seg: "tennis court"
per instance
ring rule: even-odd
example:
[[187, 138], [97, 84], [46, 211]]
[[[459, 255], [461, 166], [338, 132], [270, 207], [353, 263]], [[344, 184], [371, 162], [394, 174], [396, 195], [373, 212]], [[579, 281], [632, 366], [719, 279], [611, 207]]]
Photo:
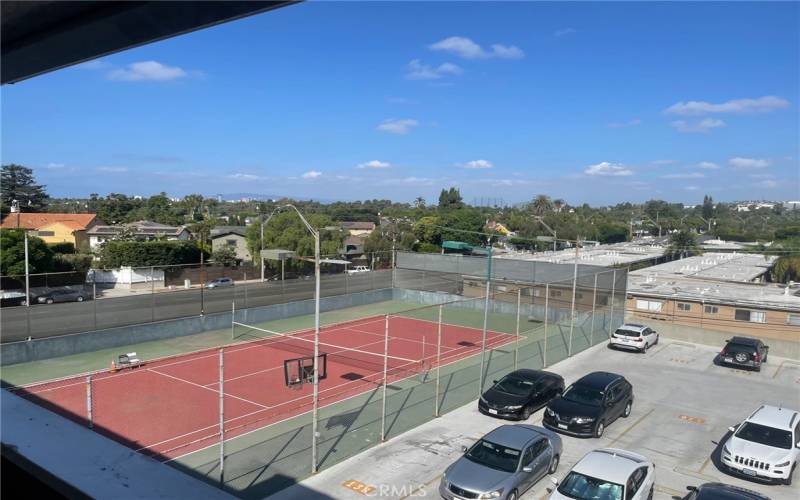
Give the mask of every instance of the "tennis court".
[[[313, 328], [282, 334], [241, 322], [232, 322], [232, 337], [238, 341], [219, 349], [211, 349], [149, 361], [138, 367], [79, 376], [23, 387], [18, 394], [86, 425], [132, 448], [164, 461], [170, 460], [218, 443], [222, 429], [226, 440], [310, 411], [312, 406], [312, 384], [286, 385], [285, 360], [311, 356], [313, 352]], [[481, 353], [483, 329], [401, 315], [379, 315], [320, 327], [320, 352], [326, 354], [326, 378], [319, 380], [319, 405], [323, 407], [371, 391], [382, 384], [385, 365], [387, 384], [417, 377], [424, 380], [431, 368], [446, 365]], [[487, 330], [486, 349], [492, 349], [516, 341], [517, 335]]]

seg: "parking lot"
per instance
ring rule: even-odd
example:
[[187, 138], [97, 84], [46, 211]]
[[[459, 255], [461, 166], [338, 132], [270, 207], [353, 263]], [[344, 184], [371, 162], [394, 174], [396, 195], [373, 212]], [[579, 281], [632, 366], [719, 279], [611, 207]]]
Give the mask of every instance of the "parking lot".
[[[685, 496], [687, 486], [716, 481], [756, 490], [776, 500], [800, 498], [800, 473], [795, 474], [794, 486], [766, 485], [733, 477], [717, 469], [719, 450], [728, 435], [728, 427], [738, 424], [763, 403], [800, 410], [800, 362], [771, 356], [759, 373], [714, 365], [713, 361], [718, 348], [662, 339], [660, 343], [644, 355], [612, 350], [601, 344], [548, 368], [563, 376], [567, 384], [592, 371], [610, 371], [624, 375], [633, 384], [635, 401], [631, 415], [610, 425], [601, 439], [585, 439], [562, 436], [564, 449], [556, 476], [559, 480], [588, 451], [605, 446], [640, 452], [656, 464], [655, 498], [665, 499]], [[362, 498], [366, 496], [389, 498], [439, 498], [438, 485], [443, 470], [461, 455], [461, 447], [470, 444], [495, 427], [507, 423], [479, 414], [476, 405], [467, 405], [379, 446], [330, 468], [278, 494], [275, 498]], [[528, 499], [546, 498], [553, 484], [544, 478], [521, 497]], [[527, 423], [541, 425], [541, 410], [531, 416]]]

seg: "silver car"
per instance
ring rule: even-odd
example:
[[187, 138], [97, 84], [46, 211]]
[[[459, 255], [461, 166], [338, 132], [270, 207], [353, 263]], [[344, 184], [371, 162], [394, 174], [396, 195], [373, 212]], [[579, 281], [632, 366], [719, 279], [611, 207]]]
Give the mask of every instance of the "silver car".
[[515, 500], [544, 476], [556, 472], [562, 449], [561, 438], [555, 433], [544, 428], [528, 425], [503, 425], [490, 432], [465, 451], [464, 455], [446, 469], [439, 487], [439, 494], [447, 500], [466, 499], [486, 499]]
[[218, 288], [234, 286], [234, 281], [230, 278], [220, 278], [208, 281], [207, 281], [205, 285], [206, 288]]

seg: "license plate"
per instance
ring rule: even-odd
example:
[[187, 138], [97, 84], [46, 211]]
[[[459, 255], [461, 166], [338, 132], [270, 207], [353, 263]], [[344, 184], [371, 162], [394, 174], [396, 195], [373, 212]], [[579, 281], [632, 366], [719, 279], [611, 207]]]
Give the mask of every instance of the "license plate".
[[498, 411], [494, 409], [488, 409], [488, 411], [490, 414], [497, 415], [498, 413]]
[[755, 470], [747, 469], [742, 469], [742, 473], [748, 475], [752, 476], [756, 476], [756, 472]]
[[557, 424], [557, 427], [561, 429], [568, 429], [568, 425], [564, 424]]
[[724, 361], [729, 363], [733, 362], [733, 358], [727, 357], [723, 359], [725, 360]]

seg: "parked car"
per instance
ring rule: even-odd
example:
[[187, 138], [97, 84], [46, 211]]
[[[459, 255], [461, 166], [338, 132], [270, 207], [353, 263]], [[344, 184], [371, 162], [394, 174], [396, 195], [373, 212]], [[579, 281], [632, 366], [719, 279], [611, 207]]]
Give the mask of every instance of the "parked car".
[[626, 323], [619, 327], [615, 331], [611, 336], [608, 346], [610, 347], [635, 350], [644, 353], [652, 346], [657, 344], [659, 340], [658, 332], [649, 327], [638, 324]]
[[595, 450], [588, 453], [574, 466], [561, 482], [551, 478], [557, 488], [550, 496], [550, 500], [635, 500], [652, 499], [655, 482], [655, 465], [644, 456], [624, 450], [608, 448]]
[[723, 446], [721, 460], [725, 471], [741, 477], [773, 482], [781, 482], [788, 485], [792, 484], [792, 477], [800, 457], [800, 412], [785, 408], [762, 405], [738, 426], [729, 428], [732, 435]]
[[752, 368], [759, 372], [762, 364], [767, 362], [769, 347], [760, 340], [755, 338], [734, 336], [730, 339], [726, 340], [726, 344], [717, 357], [717, 363]]
[[715, 482], [713, 483], [706, 483], [697, 487], [688, 485], [687, 490], [690, 492], [681, 500], [770, 500], [770, 498], [760, 493], [744, 488]]
[[217, 278], [219, 279], [210, 280], [205, 283], [205, 288], [220, 288], [234, 286], [234, 281], [230, 278]]
[[544, 412], [543, 425], [549, 429], [575, 436], [599, 438], [603, 435], [605, 428], [619, 417], [625, 418], [630, 415], [634, 398], [632, 386], [622, 375], [606, 372], [592, 372], [581, 378], [565, 390], [562, 396], [551, 401]]
[[442, 477], [439, 488], [440, 495], [447, 500], [464, 499], [486, 499], [515, 500], [544, 476], [554, 473], [557, 469], [562, 450], [561, 438], [556, 434], [540, 427], [525, 425], [503, 425], [491, 431], [468, 449], [464, 448], [465, 454], [446, 469]]
[[347, 271], [349, 275], [350, 274], [354, 274], [366, 272], [368, 272], [371, 270], [366, 266], [357, 266]]
[[53, 290], [44, 293], [37, 296], [36, 301], [41, 304], [49, 304], [65, 302], [82, 302], [91, 298], [89, 294], [82, 290], [75, 290], [67, 288], [63, 288], [59, 289]]
[[26, 305], [26, 297], [24, 292], [10, 291], [4, 291], [0, 293], [0, 307], [9, 307]]
[[502, 418], [527, 420], [531, 414], [544, 406], [554, 398], [562, 393], [565, 385], [562, 377], [556, 374], [544, 371], [525, 369], [521, 369], [510, 373], [497, 382], [480, 397], [478, 407], [480, 412], [489, 415]]

